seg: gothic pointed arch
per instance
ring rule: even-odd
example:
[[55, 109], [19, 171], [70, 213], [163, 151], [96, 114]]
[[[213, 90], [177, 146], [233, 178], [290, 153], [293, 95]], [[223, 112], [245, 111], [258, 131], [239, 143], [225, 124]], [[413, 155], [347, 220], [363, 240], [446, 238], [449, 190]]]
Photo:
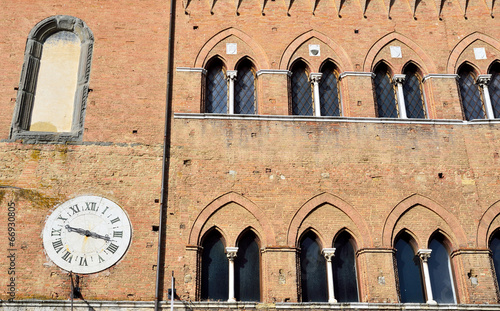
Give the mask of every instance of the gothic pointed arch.
[[479, 248], [487, 248], [489, 239], [492, 233], [497, 228], [492, 228], [492, 225], [495, 219], [497, 219], [500, 214], [500, 200], [494, 203], [489, 207], [486, 210], [480, 218], [477, 230], [476, 241], [476, 246]]
[[[477, 32], [475, 32], [463, 38], [459, 43], [454, 47], [451, 52], [448, 60], [446, 69], [448, 74], [455, 74], [458, 68], [461, 64], [458, 63], [460, 56], [468, 46], [469, 46], [473, 43], [478, 40], [484, 41], [485, 43], [489, 44], [499, 51], [500, 51], [500, 42], [493, 38], [485, 34]], [[479, 74], [483, 74], [487, 72], [479, 72]]]
[[207, 205], [199, 214], [193, 224], [189, 236], [189, 245], [198, 245], [201, 237], [203, 226], [212, 215], [218, 210], [230, 203], [234, 203], [240, 206], [252, 214], [262, 227], [264, 232], [261, 232], [262, 242], [266, 245], [276, 245], [274, 232], [268, 221], [268, 218], [265, 214], [255, 203], [241, 195], [234, 192], [229, 192], [217, 198]]
[[307, 216], [318, 207], [324, 204], [330, 204], [346, 214], [354, 224], [359, 232], [359, 248], [371, 247], [374, 245], [368, 228], [362, 217], [356, 209], [349, 204], [338, 197], [328, 193], [322, 193], [310, 199], [299, 208], [293, 217], [289, 225], [287, 235], [287, 241], [288, 245], [293, 247], [298, 240], [299, 228]]

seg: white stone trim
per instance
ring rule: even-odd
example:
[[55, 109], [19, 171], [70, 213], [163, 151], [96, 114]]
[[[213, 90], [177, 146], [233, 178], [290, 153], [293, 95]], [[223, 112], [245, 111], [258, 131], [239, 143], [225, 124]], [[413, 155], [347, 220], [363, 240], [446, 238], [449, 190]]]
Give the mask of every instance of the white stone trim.
[[429, 75], [425, 75], [422, 80], [424, 82], [429, 79], [433, 78], [444, 79], [456, 79], [459, 77], [458, 74], [427, 74]]
[[268, 69], [267, 69], [262, 69], [257, 71], [256, 75], [259, 76], [263, 74], [275, 74], [286, 75], [291, 76], [291, 71], [287, 70]]
[[371, 72], [352, 72], [346, 71], [348, 72], [344, 72], [339, 75], [339, 80], [343, 79], [345, 77], [349, 76], [366, 77], [374, 78], [375, 77], [375, 73]]
[[178, 72], [198, 72], [202, 73], [206, 75], [207, 74], [207, 70], [203, 68], [199, 68], [181, 67], [177, 67], [176, 70]]

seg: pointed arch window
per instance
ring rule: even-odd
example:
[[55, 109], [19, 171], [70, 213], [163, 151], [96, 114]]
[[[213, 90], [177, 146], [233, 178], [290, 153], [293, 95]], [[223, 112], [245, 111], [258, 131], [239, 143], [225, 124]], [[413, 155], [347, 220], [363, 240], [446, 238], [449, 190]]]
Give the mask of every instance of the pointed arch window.
[[416, 249], [412, 246], [416, 244], [409, 234], [403, 232], [397, 237], [395, 244], [396, 253], [395, 254], [397, 267], [399, 287], [400, 302], [405, 303], [424, 303], [425, 301], [423, 285], [422, 281], [421, 260], [417, 254]]
[[334, 243], [335, 252], [335, 256], [332, 260], [333, 275], [335, 296], [338, 302], [358, 302], [358, 291], [356, 267], [355, 253], [354, 249], [352, 236], [348, 232], [344, 231], [339, 234]]
[[460, 69], [458, 73], [459, 77], [458, 81], [462, 103], [465, 119], [468, 121], [475, 119], [485, 119], [485, 109], [478, 85], [476, 83], [476, 76], [472, 67], [466, 64], [460, 67]]
[[413, 64], [409, 64], [405, 69], [404, 74], [405, 76], [403, 84], [404, 103], [405, 109], [406, 114], [408, 118], [425, 118], [425, 108], [423, 92], [422, 85], [422, 78], [417, 67]]
[[211, 230], [205, 237], [202, 244], [203, 250], [202, 249], [201, 293], [201, 300], [227, 300], [229, 295], [228, 291], [229, 285], [228, 259], [225, 253], [224, 244], [222, 240], [222, 235], [216, 230]]
[[491, 79], [488, 85], [489, 94], [491, 99], [491, 103], [493, 111], [494, 118], [500, 118], [500, 63], [496, 62], [490, 69]]
[[227, 90], [228, 92], [227, 82], [224, 65], [221, 60], [215, 58], [210, 64], [207, 69], [206, 84], [206, 92], [205, 113], [220, 113], [222, 114], [227, 113]]
[[493, 235], [490, 241], [489, 249], [491, 250], [493, 262], [495, 270], [497, 282], [497, 284], [500, 284], [500, 232], [498, 229]]
[[326, 268], [325, 258], [321, 254], [321, 248], [317, 236], [312, 231], [308, 231], [300, 240], [300, 257], [301, 279], [302, 302], [322, 302], [327, 301], [327, 291]]
[[255, 106], [256, 101], [255, 86], [255, 71], [252, 64], [249, 60], [243, 60], [239, 65], [237, 69], [237, 77], [235, 82], [234, 91], [234, 114], [255, 114], [256, 111]]
[[238, 253], [235, 259], [235, 298], [239, 301], [260, 301], [260, 249], [257, 236], [250, 230], [243, 234], [238, 243]]
[[395, 89], [392, 83], [389, 68], [383, 62], [376, 67], [375, 72], [374, 84], [377, 106], [377, 111], [378, 117], [397, 118], [399, 115], [397, 106]]
[[445, 239], [443, 235], [438, 233], [433, 236], [429, 242], [429, 247], [432, 251], [431, 255], [428, 259], [428, 263], [431, 287], [434, 300], [438, 303], [456, 303], [456, 299], [451, 267], [449, 253], [445, 244]]
[[321, 71], [321, 79], [319, 84], [320, 102], [320, 107], [321, 116], [340, 116], [341, 114], [340, 102], [341, 104], [340, 95], [339, 76], [338, 71], [335, 67], [331, 62], [327, 62], [323, 67]]
[[292, 70], [291, 82], [292, 92], [292, 111], [293, 115], [305, 115], [312, 116], [313, 114], [312, 91], [308, 76], [308, 71], [307, 67], [305, 63], [300, 61], [293, 65]]

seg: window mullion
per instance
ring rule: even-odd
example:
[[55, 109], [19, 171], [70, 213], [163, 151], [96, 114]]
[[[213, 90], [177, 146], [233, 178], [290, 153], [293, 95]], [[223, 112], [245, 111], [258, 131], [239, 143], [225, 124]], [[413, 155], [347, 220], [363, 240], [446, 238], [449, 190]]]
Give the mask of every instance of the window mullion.
[[236, 301], [234, 291], [234, 278], [234, 261], [237, 255], [238, 247], [226, 247], [226, 253], [229, 263], [229, 285], [228, 298], [228, 302], [234, 302]]
[[332, 265], [332, 259], [334, 256], [336, 248], [323, 248], [322, 253], [326, 259], [327, 271], [328, 293], [328, 298], [329, 296], [328, 302], [331, 303], [337, 303], [337, 300], [335, 299], [334, 290], [333, 274]]
[[227, 73], [227, 78], [229, 82], [229, 102], [228, 113], [230, 114], [234, 114], [234, 81], [236, 80], [237, 74], [237, 70], [228, 70]]
[[311, 73], [310, 76], [310, 80], [313, 85], [313, 90], [314, 110], [314, 115], [317, 116], [321, 116], [320, 96], [319, 91], [319, 82], [322, 76], [322, 73]]
[[399, 117], [403, 119], [407, 119], [407, 118], [404, 95], [403, 88], [403, 84], [405, 80], [406, 76], [405, 74], [395, 74], [393, 78], [394, 84], [396, 85], [397, 89], [397, 101], [399, 113]]
[[487, 118], [490, 119], [495, 119], [494, 114], [493, 112], [491, 100], [489, 92], [488, 85], [491, 79], [491, 74], [485, 74], [483, 75], [479, 75], [477, 79], [477, 83], [481, 88], [483, 92], [484, 104]]
[[430, 304], [435, 304], [438, 303], [434, 300], [432, 290], [430, 277], [428, 265], [428, 259], [431, 255], [432, 249], [419, 249], [417, 253], [421, 260], [423, 273], [424, 273], [424, 280], [427, 299], [427, 303]]

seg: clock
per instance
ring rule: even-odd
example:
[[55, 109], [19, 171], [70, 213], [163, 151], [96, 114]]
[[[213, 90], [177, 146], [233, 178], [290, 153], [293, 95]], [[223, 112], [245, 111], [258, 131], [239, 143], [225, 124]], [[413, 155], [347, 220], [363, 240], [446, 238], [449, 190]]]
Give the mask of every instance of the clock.
[[43, 234], [43, 245], [48, 256], [56, 265], [67, 271], [82, 274], [95, 273], [107, 269], [119, 261], [127, 251], [131, 241], [132, 231], [130, 222], [126, 213], [120, 206], [108, 199], [97, 196], [80, 196], [58, 205], [47, 219]]

